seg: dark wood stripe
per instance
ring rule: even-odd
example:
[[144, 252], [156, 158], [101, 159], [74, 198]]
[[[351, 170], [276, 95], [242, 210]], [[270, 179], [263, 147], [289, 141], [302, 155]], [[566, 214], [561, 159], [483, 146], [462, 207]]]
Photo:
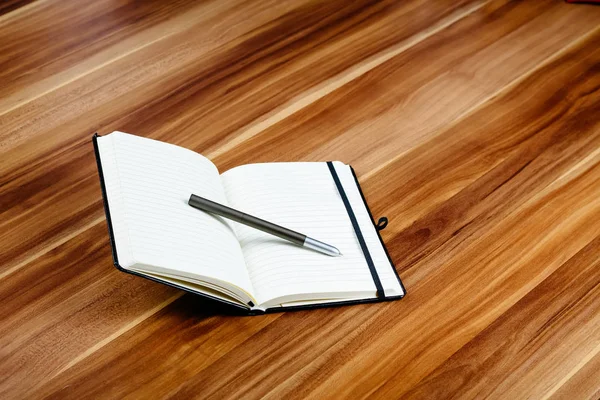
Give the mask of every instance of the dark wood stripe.
[[57, 1], [53, 0], [33, 9], [29, 12], [6, 24], [0, 24], [0, 35], [11, 38], [0, 43], [0, 78], [5, 84], [0, 91], [4, 95], [12, 93], [24, 85], [32, 83], [32, 78], [40, 80], [67, 68], [84, 59], [139, 32], [189, 9], [197, 3], [183, 0], [164, 2], [153, 0], [141, 2], [131, 1], [120, 2], [117, 8], [106, 7], [110, 3], [105, 0], [86, 2]]
[[4, 0], [0, 5], [0, 16], [7, 14], [20, 8], [24, 6], [34, 2], [36, 0]]

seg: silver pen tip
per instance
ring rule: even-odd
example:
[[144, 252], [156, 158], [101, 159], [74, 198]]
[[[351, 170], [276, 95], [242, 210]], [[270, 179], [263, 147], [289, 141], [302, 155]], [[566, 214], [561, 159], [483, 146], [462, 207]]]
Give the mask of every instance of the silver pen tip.
[[342, 253], [335, 247], [309, 237], [305, 238], [304, 246], [311, 249], [330, 256], [337, 257], [342, 256]]

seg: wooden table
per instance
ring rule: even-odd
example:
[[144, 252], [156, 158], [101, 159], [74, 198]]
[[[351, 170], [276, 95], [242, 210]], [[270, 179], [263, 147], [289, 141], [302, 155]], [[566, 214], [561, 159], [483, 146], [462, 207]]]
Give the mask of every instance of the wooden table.
[[[505, 398], [599, 398], [600, 390], [600, 7], [553, 1], [308, 1], [98, 1], [14, 0], [0, 4], [0, 175], [1, 179], [0, 326], [0, 398], [261, 398]], [[193, 296], [113, 269], [91, 139], [93, 132], [105, 133], [120, 130], [189, 147], [211, 158], [222, 171], [247, 162], [339, 159], [354, 166], [376, 218], [385, 214], [391, 221], [383, 236], [409, 294], [397, 302], [247, 317], [232, 316]]]

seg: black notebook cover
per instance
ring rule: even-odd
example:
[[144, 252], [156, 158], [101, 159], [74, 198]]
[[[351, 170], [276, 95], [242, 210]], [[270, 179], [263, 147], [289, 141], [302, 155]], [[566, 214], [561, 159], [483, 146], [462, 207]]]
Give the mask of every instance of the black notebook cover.
[[257, 315], [278, 312], [342, 306], [356, 304], [371, 303], [401, 299], [406, 293], [404, 286], [396, 270], [395, 266], [383, 241], [378, 228], [374, 220], [363, 193], [353, 168], [351, 168], [355, 181], [365, 206], [374, 225], [380, 241], [395, 274], [404, 293], [403, 295], [393, 296], [378, 297], [366, 299], [342, 301], [309, 305], [272, 307], [265, 310], [251, 310], [238, 304], [217, 298], [204, 293], [198, 292], [182, 286], [133, 271], [121, 267], [118, 260], [110, 212], [101, 161], [97, 141], [98, 136], [97, 132], [93, 137], [93, 142], [103, 198], [104, 207], [108, 228], [114, 266], [120, 271], [134, 275], [173, 287], [208, 299], [229, 306], [234, 307], [235, 311], [245, 315]]

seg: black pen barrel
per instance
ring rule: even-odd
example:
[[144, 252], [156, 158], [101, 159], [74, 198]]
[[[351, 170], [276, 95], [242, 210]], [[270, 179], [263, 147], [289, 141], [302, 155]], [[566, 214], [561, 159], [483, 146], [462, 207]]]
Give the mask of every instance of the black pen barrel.
[[301, 246], [303, 245], [307, 236], [278, 225], [250, 215], [223, 205], [193, 194], [189, 198], [188, 204], [193, 207], [201, 210], [215, 214], [273, 235], [289, 241]]

